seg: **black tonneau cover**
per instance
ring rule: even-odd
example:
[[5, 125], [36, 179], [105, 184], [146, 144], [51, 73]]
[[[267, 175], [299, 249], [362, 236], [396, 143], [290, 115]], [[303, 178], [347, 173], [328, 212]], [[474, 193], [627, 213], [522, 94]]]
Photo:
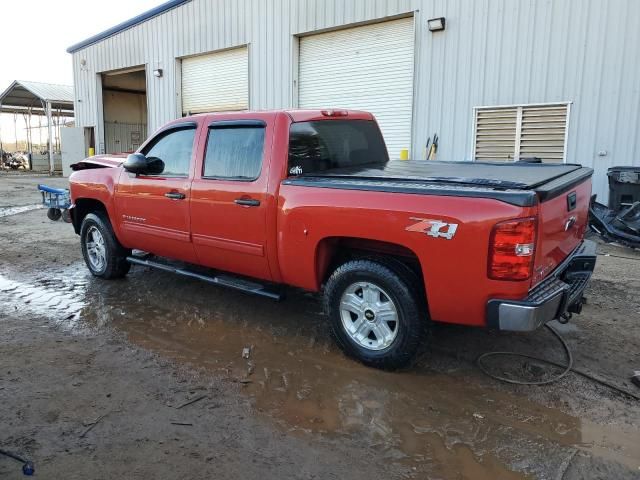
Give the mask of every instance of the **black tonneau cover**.
[[334, 169], [311, 175], [322, 177], [350, 177], [398, 180], [418, 180], [430, 182], [439, 182], [514, 189], [534, 190], [538, 187], [574, 171], [581, 169], [581, 165], [573, 164], [552, 164], [517, 162], [453, 162], [413, 160], [403, 161], [389, 161], [385, 166], [378, 166], [371, 168], [361, 167]]
[[543, 201], [570, 189], [592, 175], [593, 170], [576, 164], [551, 164], [516, 162], [451, 162], [416, 160], [392, 161], [383, 166], [366, 166], [328, 170], [289, 178], [284, 183], [329, 188], [340, 188], [364, 190], [393, 191], [409, 193], [463, 196], [471, 196], [496, 199], [518, 205], [533, 205], [537, 200]]

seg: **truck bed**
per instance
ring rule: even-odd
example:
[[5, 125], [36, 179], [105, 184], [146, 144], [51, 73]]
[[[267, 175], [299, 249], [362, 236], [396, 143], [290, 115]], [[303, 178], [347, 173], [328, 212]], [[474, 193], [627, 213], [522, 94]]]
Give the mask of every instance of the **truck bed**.
[[588, 178], [592, 175], [592, 170], [576, 164], [539, 164], [512, 162], [452, 162], [412, 160], [408, 161], [391, 161], [382, 166], [335, 169], [323, 172], [289, 178], [285, 183], [326, 188], [336, 188], [441, 195], [466, 196], [492, 198], [521, 206], [529, 206], [557, 195]]

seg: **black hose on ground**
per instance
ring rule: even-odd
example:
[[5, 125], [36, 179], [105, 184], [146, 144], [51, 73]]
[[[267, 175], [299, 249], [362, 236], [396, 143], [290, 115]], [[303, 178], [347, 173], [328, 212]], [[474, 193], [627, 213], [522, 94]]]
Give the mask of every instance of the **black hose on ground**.
[[13, 459], [23, 464], [22, 469], [24, 475], [29, 476], [33, 475], [35, 470], [33, 462], [22, 457], [14, 453], [4, 450], [0, 449], [0, 455], [3, 455]]
[[[567, 365], [562, 365], [534, 356], [526, 354], [514, 352], [504, 351], [488, 352], [481, 355], [476, 359], [476, 363], [481, 371], [492, 378], [508, 383], [520, 385], [543, 385], [555, 382], [567, 375], [573, 369], [573, 358], [567, 343], [560, 335], [557, 331], [547, 324], [545, 326], [561, 343], [567, 358]], [[492, 373], [483, 365], [482, 360], [492, 356], [506, 356], [504, 355], [531, 359], [540, 362], [559, 366], [564, 369], [561, 373], [556, 376], [546, 380], [536, 381], [526, 381], [514, 379]]]
[[[573, 372], [601, 385], [609, 388], [621, 394], [636, 400], [640, 400], [640, 395], [635, 394], [597, 377], [587, 372], [577, 369], [573, 367], [573, 357], [567, 343], [554, 328], [547, 324], [545, 326], [561, 343], [567, 358], [567, 364], [565, 365], [549, 360], [526, 354], [506, 351], [488, 352], [481, 355], [476, 359], [476, 364], [481, 371], [490, 377], [508, 383], [520, 385], [543, 385], [555, 382], [566, 376], [569, 372]], [[491, 373], [481, 362], [488, 357], [501, 355], [514, 356], [531, 359], [541, 363], [552, 365], [564, 369], [561, 373], [549, 379], [540, 381], [526, 381], [514, 379]]]

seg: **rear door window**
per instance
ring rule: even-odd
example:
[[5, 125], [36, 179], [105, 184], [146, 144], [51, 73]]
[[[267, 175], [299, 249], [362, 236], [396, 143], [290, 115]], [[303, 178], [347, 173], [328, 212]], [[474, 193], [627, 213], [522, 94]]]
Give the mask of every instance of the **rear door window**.
[[309, 174], [317, 174], [334, 170], [358, 167], [371, 167], [382, 166], [388, 162], [389, 158], [380, 130], [375, 122], [366, 120], [327, 120], [293, 123], [290, 128], [288, 171], [290, 176]]
[[264, 126], [241, 126], [237, 127], [212, 127], [209, 131], [203, 171], [203, 178], [231, 179], [249, 181], [257, 179], [260, 175], [263, 159], [265, 132]]

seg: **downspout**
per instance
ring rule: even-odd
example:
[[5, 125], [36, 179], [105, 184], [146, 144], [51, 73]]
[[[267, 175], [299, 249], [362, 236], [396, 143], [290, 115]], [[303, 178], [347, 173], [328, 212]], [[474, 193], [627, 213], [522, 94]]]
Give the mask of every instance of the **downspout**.
[[54, 175], [54, 163], [53, 150], [52, 119], [51, 102], [47, 100], [46, 104], [46, 108], [48, 135], [48, 150], [50, 170], [50, 175]]

